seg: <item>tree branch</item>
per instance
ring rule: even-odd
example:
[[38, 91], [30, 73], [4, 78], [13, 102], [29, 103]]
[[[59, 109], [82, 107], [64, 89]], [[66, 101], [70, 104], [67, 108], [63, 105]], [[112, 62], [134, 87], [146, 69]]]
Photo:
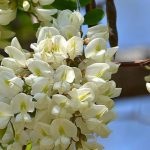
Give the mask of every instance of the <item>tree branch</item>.
[[119, 66], [121, 67], [136, 67], [140, 66], [143, 67], [147, 65], [150, 65], [150, 59], [146, 59], [144, 60], [139, 60], [128, 62], [115, 62], [121, 65]]
[[96, 8], [96, 4], [95, 0], [92, 0], [91, 3], [89, 3], [86, 7], [86, 12], [90, 11], [95, 8]]
[[109, 42], [111, 47], [117, 46], [118, 44], [118, 35], [116, 21], [117, 23], [117, 16], [116, 9], [115, 5], [114, 0], [106, 0], [106, 6], [107, 20], [109, 28]]

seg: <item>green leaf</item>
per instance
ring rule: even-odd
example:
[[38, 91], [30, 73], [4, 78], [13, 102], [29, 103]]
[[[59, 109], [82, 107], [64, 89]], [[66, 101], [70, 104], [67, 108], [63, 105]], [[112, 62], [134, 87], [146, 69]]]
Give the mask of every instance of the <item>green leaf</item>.
[[79, 0], [80, 2], [80, 4], [82, 7], [90, 3], [92, 0]]
[[72, 10], [76, 10], [77, 9], [76, 0], [55, 0], [53, 4], [51, 5], [54, 7], [60, 10], [68, 9]]
[[9, 39], [15, 36], [15, 33], [13, 31], [9, 30], [6, 28], [2, 26], [0, 26], [0, 39], [4, 40], [5, 39]]
[[33, 28], [36, 32], [40, 26], [40, 23], [35, 23], [33, 24]]
[[0, 139], [2, 139], [6, 131], [7, 127], [3, 129], [0, 129]]
[[87, 13], [84, 17], [85, 19], [84, 24], [90, 25], [94, 25], [98, 24], [98, 23], [104, 16], [104, 11], [102, 9], [96, 8], [88, 12]]
[[26, 147], [26, 149], [24, 150], [31, 150], [32, 148], [32, 144], [30, 142]]
[[0, 40], [0, 49], [4, 49], [6, 46], [10, 45], [10, 42], [5, 40]]

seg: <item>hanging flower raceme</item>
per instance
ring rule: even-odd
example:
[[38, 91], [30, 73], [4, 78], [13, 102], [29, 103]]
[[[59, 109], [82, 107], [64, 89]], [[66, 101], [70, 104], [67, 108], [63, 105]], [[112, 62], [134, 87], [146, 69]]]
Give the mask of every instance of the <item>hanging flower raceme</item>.
[[[113, 57], [119, 47], [109, 48], [106, 47], [108, 32], [107, 26], [98, 26], [90, 28], [88, 32], [87, 38], [90, 39], [88, 44], [86, 45], [83, 38], [79, 35], [80, 26], [83, 22], [83, 18], [79, 12], [72, 12], [68, 10], [59, 13], [57, 20], [54, 20], [54, 27], [43, 27], [38, 30], [37, 43], [31, 44], [31, 48], [35, 51], [31, 54], [24, 51], [15, 37], [10, 44], [12, 45], [5, 48], [5, 52], [10, 56], [3, 59], [0, 68], [0, 118], [0, 149], [17, 150], [21, 150], [27, 147], [34, 150], [38, 149], [53, 150], [86, 150], [95, 149], [100, 150], [104, 148], [95, 140], [97, 136], [106, 137], [110, 134], [110, 130], [107, 127], [108, 122], [114, 119], [115, 116], [111, 109], [114, 105], [112, 98], [119, 96], [121, 89], [116, 87], [115, 82], [111, 80], [111, 75], [117, 72], [119, 65], [112, 62]], [[39, 3], [45, 5], [50, 1], [38, 0]], [[62, 18], [63, 15], [67, 16]]]

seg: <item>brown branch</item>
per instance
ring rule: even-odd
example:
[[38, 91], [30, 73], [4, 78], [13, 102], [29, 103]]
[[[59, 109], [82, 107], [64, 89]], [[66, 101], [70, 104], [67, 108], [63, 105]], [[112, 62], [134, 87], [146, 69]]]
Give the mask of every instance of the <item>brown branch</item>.
[[86, 12], [90, 11], [95, 8], [96, 8], [96, 4], [95, 0], [92, 0], [91, 3], [89, 3], [86, 7]]
[[120, 67], [136, 67], [140, 66], [143, 67], [147, 65], [150, 65], [150, 59], [146, 59], [144, 60], [139, 60], [128, 62], [117, 62], [115, 63], [120, 64]]
[[115, 5], [114, 0], [106, 0], [106, 6], [107, 20], [109, 28], [109, 38], [110, 46], [113, 47], [118, 45], [118, 35], [116, 21], [117, 23], [117, 16], [116, 9]]

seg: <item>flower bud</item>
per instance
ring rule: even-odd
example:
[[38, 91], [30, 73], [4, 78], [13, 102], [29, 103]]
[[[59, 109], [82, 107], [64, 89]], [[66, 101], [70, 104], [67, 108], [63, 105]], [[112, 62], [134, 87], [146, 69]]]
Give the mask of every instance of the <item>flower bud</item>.
[[24, 1], [23, 3], [23, 7], [24, 11], [28, 11], [30, 7], [30, 5], [28, 1]]

